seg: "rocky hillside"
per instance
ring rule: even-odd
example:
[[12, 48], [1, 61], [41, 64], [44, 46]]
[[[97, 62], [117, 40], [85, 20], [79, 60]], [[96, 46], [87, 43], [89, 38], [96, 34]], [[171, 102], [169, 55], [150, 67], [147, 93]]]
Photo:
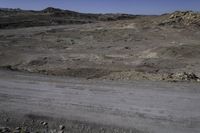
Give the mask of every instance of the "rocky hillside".
[[175, 12], [168, 15], [167, 16], [165, 20], [160, 23], [160, 25], [168, 25], [177, 27], [186, 26], [196, 26], [200, 27], [200, 13], [191, 11], [186, 11], [184, 12], [178, 11]]
[[80, 13], [72, 11], [59, 9], [50, 7], [40, 11], [25, 10], [17, 9], [9, 9], [1, 8], [0, 11], [0, 29], [11, 28], [19, 28], [24, 27], [41, 26], [58, 25], [73, 24], [79, 24], [92, 23], [100, 21], [112, 21], [124, 19], [132, 19], [138, 16], [133, 15], [125, 14], [96, 14]]

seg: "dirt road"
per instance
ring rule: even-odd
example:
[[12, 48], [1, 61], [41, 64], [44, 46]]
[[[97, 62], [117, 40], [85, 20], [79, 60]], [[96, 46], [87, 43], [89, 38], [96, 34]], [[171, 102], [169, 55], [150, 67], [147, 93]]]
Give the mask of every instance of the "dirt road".
[[[16, 121], [28, 118], [41, 119], [45, 119], [52, 123], [59, 121], [60, 119], [65, 120], [69, 120], [96, 124], [96, 126], [100, 125], [116, 127], [127, 129], [130, 129], [129, 132], [134, 132], [132, 129], [139, 132], [166, 133], [200, 133], [200, 84], [186, 83], [168, 83], [144, 81], [122, 82], [114, 82], [67, 78], [29, 74], [4, 71], [0, 71], [0, 115], [1, 117], [0, 126], [5, 126], [7, 122], [4, 122], [2, 117], [6, 114], [12, 119], [11, 116], [15, 117]], [[96, 132], [100, 132], [97, 129]], [[128, 132], [125, 129], [124, 132]]]

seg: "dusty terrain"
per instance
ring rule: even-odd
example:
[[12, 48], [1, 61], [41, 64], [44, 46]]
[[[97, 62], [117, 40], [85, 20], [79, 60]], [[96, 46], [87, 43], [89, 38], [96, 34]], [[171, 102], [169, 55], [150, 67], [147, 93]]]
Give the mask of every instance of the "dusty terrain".
[[[76, 133], [178, 133], [200, 133], [200, 92], [199, 88], [200, 74], [200, 14], [192, 11], [178, 12], [156, 16], [133, 15], [123, 14], [87, 14], [52, 8], [48, 8], [41, 11], [25, 11], [18, 9], [0, 9], [0, 125], [0, 131], [5, 133], [12, 132], [19, 133], [26, 132], [61, 133], [65, 132]], [[170, 83], [164, 81], [173, 81], [178, 83]], [[186, 83], [177, 81], [188, 81]]]
[[[99, 15], [97, 14], [82, 14], [68, 11], [64, 11], [57, 9], [48, 8], [40, 12], [23, 11], [19, 10], [18, 12], [11, 10], [2, 13], [0, 18], [4, 20], [0, 22], [1, 27], [0, 32], [0, 67], [13, 70], [48, 74], [51, 75], [60, 75], [76, 77], [83, 77], [88, 79], [92, 79], [96, 78], [100, 79], [117, 80], [149, 80], [182, 81], [199, 81], [200, 71], [200, 30], [199, 13], [189, 12], [177, 12], [170, 14], [166, 14], [159, 16], [140, 16], [116, 14]], [[69, 23], [65, 22], [61, 23], [66, 25], [60, 25], [60, 23], [46, 23], [59, 18], [65, 20], [71, 20], [72, 17], [75, 21], [84, 20], [84, 24], [78, 24], [74, 22]], [[47, 26], [37, 27], [41, 23], [37, 23], [31, 27], [32, 21], [42, 21], [37, 15], [45, 15], [45, 25], [55, 25], [53, 26]], [[27, 19], [27, 15], [31, 18], [30, 22], [17, 21]], [[61, 16], [51, 16], [59, 13], [65, 15]], [[27, 26], [31, 28], [22, 28]], [[11, 23], [15, 23], [14, 27]], [[105, 19], [101, 20], [102, 16]], [[36, 17], [30, 15], [35, 15]]]
[[[32, 132], [59, 132], [61, 131], [73, 133], [200, 133], [200, 92], [198, 83], [169, 83], [163, 82], [141, 81], [122, 82], [110, 81], [87, 80], [76, 78], [65, 78], [24, 73], [20, 73], [4, 71], [0, 71], [0, 126], [5, 128], [0, 128], [0, 132], [4, 130], [23, 132], [23, 131]], [[59, 125], [66, 127], [60, 131]]]

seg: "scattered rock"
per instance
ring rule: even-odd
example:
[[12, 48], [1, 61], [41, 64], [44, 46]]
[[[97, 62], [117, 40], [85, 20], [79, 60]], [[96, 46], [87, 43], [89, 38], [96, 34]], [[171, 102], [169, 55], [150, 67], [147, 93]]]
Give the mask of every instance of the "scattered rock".
[[181, 80], [192, 81], [192, 80], [196, 81], [200, 79], [198, 76], [193, 73], [190, 73], [184, 72], [177, 75], [180, 79], [181, 77]]
[[7, 127], [0, 127], [0, 133], [6, 133], [11, 132], [11, 129]]
[[200, 82], [200, 76], [199, 78], [196, 74], [192, 73], [182, 72], [184, 73], [172, 73], [168, 74], [166, 79], [172, 81], [191, 81]]

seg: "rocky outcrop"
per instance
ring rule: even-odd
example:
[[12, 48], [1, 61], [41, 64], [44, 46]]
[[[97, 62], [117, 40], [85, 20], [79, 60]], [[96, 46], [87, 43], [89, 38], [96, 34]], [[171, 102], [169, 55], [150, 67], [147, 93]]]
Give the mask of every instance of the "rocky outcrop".
[[188, 26], [192, 25], [199, 26], [200, 28], [200, 13], [191, 11], [187, 11], [183, 12], [179, 11], [177, 11], [173, 13], [168, 15], [168, 16], [165, 20], [160, 23], [160, 25], [165, 25], [180, 26]]
[[180, 73], [174, 73], [168, 74], [167, 78], [166, 79], [166, 80], [171, 81], [188, 81], [193, 82], [191, 81], [196, 82], [200, 82], [200, 77], [199, 77], [194, 73], [187, 72], [184, 72]]

